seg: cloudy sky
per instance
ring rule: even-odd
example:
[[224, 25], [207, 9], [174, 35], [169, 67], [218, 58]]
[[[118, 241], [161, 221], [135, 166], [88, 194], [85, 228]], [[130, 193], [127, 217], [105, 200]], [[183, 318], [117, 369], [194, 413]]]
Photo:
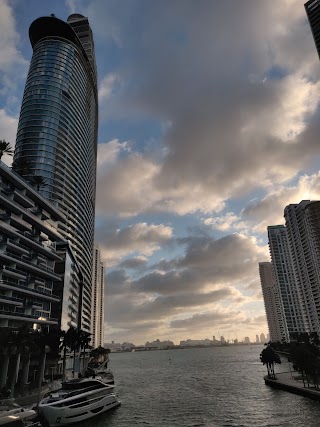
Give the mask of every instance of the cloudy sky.
[[302, 2], [298, 0], [160, 0], [86, 0], [0, 0], [0, 117], [1, 137], [14, 143], [24, 85], [32, 52], [28, 37], [29, 24], [37, 17], [53, 13], [64, 21], [73, 11], [88, 16], [94, 33], [99, 79], [99, 134], [96, 221], [96, 234], [106, 265], [106, 341], [129, 341], [139, 344], [156, 339], [171, 339], [176, 343], [185, 338], [198, 339], [222, 335], [227, 339], [250, 337], [267, 330], [258, 272], [258, 262], [269, 260], [266, 236], [266, 225], [283, 224], [283, 210], [287, 204], [320, 197], [319, 145], [320, 125], [320, 65]]

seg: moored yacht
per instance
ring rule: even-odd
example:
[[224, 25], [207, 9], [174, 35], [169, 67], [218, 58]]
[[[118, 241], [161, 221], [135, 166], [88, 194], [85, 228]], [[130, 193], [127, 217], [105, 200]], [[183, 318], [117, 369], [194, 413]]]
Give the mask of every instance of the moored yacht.
[[120, 405], [121, 403], [113, 391], [114, 386], [106, 384], [102, 381], [98, 379], [88, 378], [84, 378], [67, 381], [63, 383], [61, 389], [47, 393], [39, 404], [39, 413], [49, 425], [51, 427], [65, 425], [85, 420]]

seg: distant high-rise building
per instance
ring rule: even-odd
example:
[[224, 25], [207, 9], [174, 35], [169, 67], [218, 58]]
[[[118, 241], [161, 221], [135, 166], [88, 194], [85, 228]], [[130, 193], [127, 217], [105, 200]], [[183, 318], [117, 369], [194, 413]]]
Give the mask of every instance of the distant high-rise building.
[[259, 337], [260, 336], [256, 335], [256, 343], [260, 343]]
[[58, 224], [58, 229], [62, 236], [68, 241], [77, 260], [83, 279], [81, 306], [82, 307], [81, 328], [90, 332], [94, 232], [98, 109], [97, 81], [93, 37], [87, 18], [77, 14], [72, 14], [66, 23], [53, 15], [36, 19], [30, 26], [29, 33], [33, 53], [24, 92], [18, 127], [14, 161], [28, 160], [31, 166], [31, 172], [25, 171], [24, 176], [31, 174], [44, 177], [46, 185], [40, 189], [41, 195], [57, 206], [67, 220]]
[[220, 343], [223, 344], [225, 343], [225, 339], [224, 336], [221, 336], [220, 339]]
[[249, 344], [250, 344], [250, 338], [249, 337], [245, 337], [244, 339], [244, 343]]
[[260, 262], [259, 265], [259, 271], [266, 315], [270, 336], [270, 340], [273, 342], [281, 341], [283, 339], [287, 339], [286, 330], [286, 325], [277, 285], [273, 273], [272, 262]]
[[95, 247], [94, 251], [93, 270], [92, 295], [92, 307], [91, 311], [92, 313], [91, 332], [92, 336], [90, 345], [96, 348], [103, 345], [104, 341], [104, 275], [105, 275], [103, 262], [101, 260], [101, 254], [99, 248]]
[[266, 338], [264, 333], [261, 333], [260, 336], [260, 341], [261, 343], [265, 343], [266, 342]]
[[283, 317], [284, 337], [286, 341], [290, 341], [290, 334], [305, 331], [305, 329], [300, 301], [293, 271], [292, 261], [290, 256], [288, 236], [286, 227], [282, 225], [268, 226], [268, 236], [270, 252], [277, 289], [280, 300], [280, 309]]
[[305, 8], [313, 36], [318, 54], [320, 58], [320, 1], [318, 0], [309, 0], [309, 1], [305, 3]]
[[306, 331], [320, 333], [320, 201], [314, 201], [304, 200], [297, 204], [291, 204], [286, 207], [284, 213], [288, 235], [288, 239], [295, 281], [298, 290], [301, 308]]

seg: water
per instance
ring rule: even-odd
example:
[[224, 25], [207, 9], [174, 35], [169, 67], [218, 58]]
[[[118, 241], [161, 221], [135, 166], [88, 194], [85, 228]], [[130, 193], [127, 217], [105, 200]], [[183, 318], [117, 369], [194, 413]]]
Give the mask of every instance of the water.
[[[263, 346], [230, 346], [211, 348], [111, 354], [111, 368], [115, 374], [116, 391], [123, 404], [114, 410], [96, 417], [82, 424], [82, 427], [129, 427], [133, 426], [172, 427], [194, 427], [199, 426], [214, 427], [219, 426], [235, 427], [250, 426], [265, 427], [320, 426], [320, 403], [303, 397], [267, 387], [263, 380], [266, 370], [259, 361], [259, 355]], [[287, 370], [289, 366], [281, 365], [281, 370]]]

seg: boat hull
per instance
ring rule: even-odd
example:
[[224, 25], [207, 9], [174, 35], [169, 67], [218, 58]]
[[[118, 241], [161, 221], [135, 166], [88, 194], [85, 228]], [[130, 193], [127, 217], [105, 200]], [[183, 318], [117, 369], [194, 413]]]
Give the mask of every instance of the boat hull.
[[115, 394], [112, 393], [105, 396], [96, 397], [86, 401], [77, 403], [70, 404], [67, 406], [54, 406], [49, 404], [47, 405], [39, 405], [39, 410], [40, 414], [46, 421], [50, 427], [56, 427], [64, 425], [72, 424], [89, 419], [97, 415], [105, 412], [120, 405], [121, 403], [117, 398]]

